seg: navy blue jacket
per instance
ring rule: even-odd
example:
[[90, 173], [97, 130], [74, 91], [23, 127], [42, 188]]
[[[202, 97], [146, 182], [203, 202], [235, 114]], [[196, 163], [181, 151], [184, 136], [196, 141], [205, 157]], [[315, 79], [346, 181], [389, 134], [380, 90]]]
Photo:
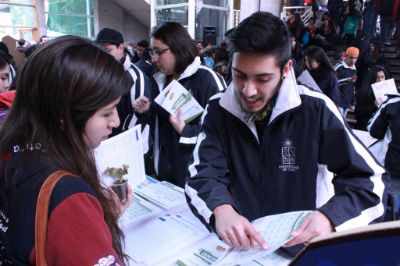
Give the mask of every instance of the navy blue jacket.
[[223, 204], [230, 204], [243, 216], [250, 220], [265, 216], [289, 211], [318, 209], [330, 219], [336, 230], [342, 230], [368, 224], [381, 219], [385, 209], [387, 175], [383, 169], [347, 126], [334, 103], [325, 95], [297, 85], [293, 71], [283, 81], [268, 123], [260, 141], [255, 124], [241, 108], [237, 100], [233, 85], [229, 86], [226, 92], [213, 97], [210, 101], [203, 118], [202, 130], [193, 153], [193, 159], [188, 168], [188, 181], [185, 188], [188, 203], [195, 215], [211, 229], [213, 228], [213, 210]]
[[[345, 82], [343, 83], [339, 83], [339, 98], [337, 103], [339, 107], [346, 108], [350, 106], [355, 104], [355, 83], [349, 82]], [[337, 75], [338, 80], [354, 76], [358, 73], [354, 66], [354, 68], [347, 65], [346, 62], [341, 62], [341, 63], [335, 66], [335, 68]]]
[[[197, 136], [200, 129], [200, 116], [185, 125], [181, 135], [179, 135], [169, 122], [170, 115], [165, 110], [156, 105], [156, 110], [157, 114], [155, 126], [155, 134], [154, 155], [155, 167], [158, 177], [162, 180], [167, 180], [182, 187], [185, 185], [185, 173], [187, 168], [187, 164], [197, 140]], [[186, 88], [204, 109], [210, 97], [219, 92], [225, 90], [226, 85], [222, 77], [212, 70], [206, 67], [201, 65], [200, 58], [196, 57], [192, 64], [188, 66], [178, 79], [178, 82]], [[164, 89], [166, 82], [166, 76], [159, 72], [153, 76], [158, 85], [159, 93]]]
[[378, 110], [372, 118], [368, 127], [371, 136], [378, 139], [382, 139], [385, 138], [386, 143], [389, 143], [387, 153], [385, 159], [385, 166], [392, 178], [400, 178], [400, 96], [390, 96], [385, 102], [381, 104]]

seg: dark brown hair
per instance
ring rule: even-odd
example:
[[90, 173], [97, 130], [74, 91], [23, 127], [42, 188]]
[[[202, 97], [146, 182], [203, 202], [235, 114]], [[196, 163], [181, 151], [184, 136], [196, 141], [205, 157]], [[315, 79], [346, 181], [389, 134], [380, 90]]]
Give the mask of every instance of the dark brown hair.
[[[123, 67], [112, 57], [88, 40], [73, 36], [63, 36], [49, 42], [42, 48], [33, 53], [26, 62], [16, 82], [17, 95], [13, 106], [0, 130], [0, 155], [5, 155], [15, 143], [41, 143], [47, 152], [40, 153], [40, 159], [57, 169], [63, 169], [79, 176], [90, 184], [103, 208], [105, 220], [112, 234], [113, 247], [121, 258], [125, 257], [122, 250], [122, 242], [123, 234], [117, 223], [116, 207], [114, 202], [109, 199], [108, 194], [100, 184], [93, 155], [91, 151], [84, 141], [84, 130], [87, 121], [97, 110], [109, 104], [129, 90], [129, 81], [126, 77]], [[3, 160], [0, 164], [0, 188], [1, 200], [5, 200], [6, 194], [13, 190], [14, 185], [13, 174], [10, 164]], [[28, 162], [37, 159], [38, 154], [24, 153], [23, 161]]]
[[181, 74], [194, 60], [198, 54], [198, 50], [194, 40], [190, 36], [186, 29], [180, 24], [175, 22], [167, 22], [162, 25], [154, 30], [152, 34], [152, 38], [160, 40], [169, 47], [171, 52], [174, 54], [176, 61], [174, 72], [177, 74]]

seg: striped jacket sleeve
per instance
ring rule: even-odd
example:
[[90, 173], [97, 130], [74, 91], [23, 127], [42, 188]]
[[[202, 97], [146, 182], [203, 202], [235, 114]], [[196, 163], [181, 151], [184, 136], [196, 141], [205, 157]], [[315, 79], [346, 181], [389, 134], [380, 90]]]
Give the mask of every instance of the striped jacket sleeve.
[[220, 143], [218, 134], [215, 131], [215, 126], [213, 120], [209, 118], [213, 115], [209, 111], [211, 105], [208, 105], [202, 117], [203, 123], [202, 131], [200, 132], [197, 143], [194, 150], [192, 163], [188, 166], [189, 178], [185, 188], [185, 193], [189, 206], [194, 214], [207, 226], [210, 231], [214, 230], [214, 222], [212, 212], [217, 206], [224, 204], [229, 204], [235, 206], [233, 200], [228, 191], [229, 176], [228, 173], [227, 162]]
[[335, 194], [328, 202], [318, 209], [329, 217], [335, 228], [338, 231], [366, 225], [372, 222], [380, 221], [383, 216], [386, 206], [386, 198], [387, 192], [386, 186], [388, 177], [384, 169], [375, 159], [365, 147], [352, 132], [345, 123], [339, 112], [332, 102], [326, 100], [326, 107], [322, 112], [322, 122], [319, 142], [319, 162], [327, 166], [329, 171], [335, 173], [335, 177], [332, 181], [335, 189]]

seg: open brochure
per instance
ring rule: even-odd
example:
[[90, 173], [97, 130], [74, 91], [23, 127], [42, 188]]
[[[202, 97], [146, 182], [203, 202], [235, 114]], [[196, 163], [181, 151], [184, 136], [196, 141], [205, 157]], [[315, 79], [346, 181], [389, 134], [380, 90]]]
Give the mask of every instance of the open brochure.
[[268, 216], [255, 220], [252, 223], [256, 230], [259, 231], [268, 244], [268, 250], [264, 250], [257, 248], [247, 250], [241, 249], [234, 249], [219, 239], [216, 234], [208, 232], [203, 224], [187, 208], [175, 213], [166, 212], [160, 215], [151, 218], [135, 227], [124, 226], [125, 238], [125, 252], [131, 257], [131, 265], [156, 265], [201, 266], [216, 265], [220, 266], [235, 265], [288, 265], [292, 258], [289, 255], [278, 250], [283, 245], [291, 239], [290, 235], [311, 211], [302, 211], [292, 212]]
[[181, 108], [184, 120], [187, 123], [194, 119], [201, 114], [204, 110], [200, 104], [196, 100], [178, 81], [174, 80], [155, 98], [155, 102], [172, 115], [176, 114], [177, 110]]
[[178, 259], [175, 265], [184, 266], [189, 266], [212, 265], [225, 266], [256, 265], [260, 266], [265, 265], [287, 265], [292, 258], [288, 255], [277, 252], [278, 249], [291, 239], [290, 233], [296, 229], [303, 221], [310, 211], [296, 211], [292, 212], [267, 216], [257, 219], [252, 222], [253, 227], [257, 230], [266, 241], [268, 245], [268, 250], [262, 250], [261, 248], [243, 249], [231, 249], [214, 235], [206, 239], [190, 254]]
[[389, 79], [375, 83], [371, 84], [373, 91], [374, 95], [376, 99], [381, 98], [384, 100], [388, 99], [386, 95], [393, 95], [398, 94], [395, 82], [393, 78], [391, 79]]
[[102, 142], [100, 146], [94, 150], [96, 165], [99, 175], [103, 184], [107, 186], [110, 186], [114, 180], [113, 178], [103, 174], [106, 169], [110, 167], [119, 168], [124, 165], [128, 165], [128, 172], [126, 175], [129, 184], [133, 188], [146, 180], [144, 161], [143, 150], [142, 152], [141, 126], [138, 125], [120, 134]]

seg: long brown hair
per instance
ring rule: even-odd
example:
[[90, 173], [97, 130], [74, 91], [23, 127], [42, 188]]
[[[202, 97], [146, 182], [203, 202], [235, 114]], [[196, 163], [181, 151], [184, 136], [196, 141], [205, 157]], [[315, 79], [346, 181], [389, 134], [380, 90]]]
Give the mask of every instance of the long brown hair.
[[[0, 130], [0, 155], [5, 156], [13, 145], [20, 142], [29, 143], [41, 143], [46, 151], [40, 154], [40, 159], [58, 169], [63, 169], [79, 176], [90, 184], [103, 208], [105, 220], [112, 234], [113, 246], [120, 257], [124, 259], [121, 242], [123, 238], [123, 234], [117, 223], [116, 207], [114, 202], [109, 199], [108, 194], [100, 184], [92, 152], [85, 143], [83, 136], [86, 123], [95, 112], [118, 98], [129, 90], [129, 81], [126, 77], [123, 67], [112, 57], [88, 40], [73, 36], [64, 36], [51, 41], [31, 55], [24, 65], [16, 82], [17, 95], [13, 106]], [[0, 160], [0, 184], [1, 200], [6, 200], [6, 194], [13, 190], [14, 185], [13, 174], [7, 162]], [[37, 154], [24, 153], [23, 161], [27, 161], [37, 159]]]

